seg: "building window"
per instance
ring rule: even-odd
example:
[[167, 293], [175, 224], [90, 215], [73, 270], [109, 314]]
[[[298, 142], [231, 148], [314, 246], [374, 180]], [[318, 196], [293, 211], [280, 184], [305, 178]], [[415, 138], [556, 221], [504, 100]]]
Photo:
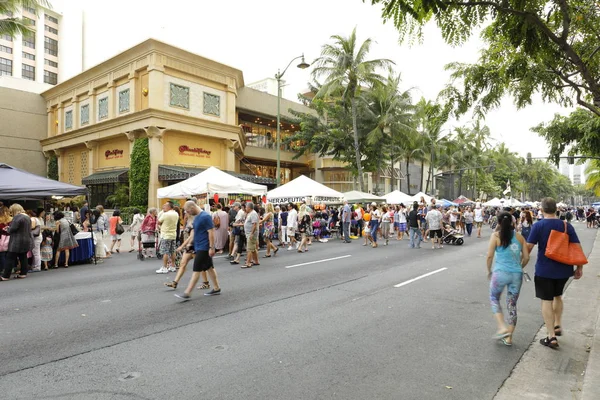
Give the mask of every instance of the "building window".
[[45, 14], [45, 19], [48, 21], [52, 22], [56, 24], [58, 24], [58, 19], [47, 14]]
[[65, 130], [67, 130], [72, 129], [73, 125], [73, 111], [71, 110], [65, 112]]
[[23, 35], [23, 45], [24, 47], [28, 47], [34, 49], [35, 49], [35, 36], [32, 34], [28, 34], [30, 35]]
[[171, 83], [170, 86], [170, 105], [176, 107], [180, 107], [189, 110], [189, 87], [182, 86]]
[[45, 53], [56, 56], [58, 55], [58, 41], [50, 38], [49, 37], [45, 37], [44, 39], [44, 43]]
[[130, 108], [130, 92], [129, 88], [124, 90], [120, 91], [118, 97], [118, 103], [119, 113], [129, 112]]
[[26, 79], [33, 80], [35, 80], [35, 68], [36, 67], [25, 64], [23, 64], [22, 67], [22, 77]]
[[10, 47], [5, 46], [1, 45], [0, 46], [0, 52], [4, 52], [10, 54], [14, 53], [13, 52], [13, 49]]
[[57, 74], [49, 71], [44, 70], [44, 82], [50, 84], [56, 85], [57, 83]]
[[108, 118], [108, 97], [105, 97], [98, 100], [98, 119], [100, 120]]
[[204, 92], [203, 95], [203, 99], [204, 103], [203, 108], [203, 113], [213, 115], [220, 116], [220, 96]]
[[3, 58], [0, 58], [0, 76], [12, 76], [12, 60], [7, 59]]
[[24, 11], [28, 11], [30, 13], [35, 15], [36, 13], [36, 12], [35, 8], [29, 7], [23, 7]]
[[36, 24], [35, 20], [32, 19], [27, 17], [22, 17], [22, 18], [26, 23], [26, 25], [33, 26], [37, 25]]
[[89, 104], [85, 104], [87, 105], [82, 105], [80, 111], [80, 119], [81, 119], [80, 123], [81, 125], [85, 125], [89, 123]]
[[55, 28], [48, 26], [50, 25], [45, 25], [45, 31], [55, 34], [58, 34], [58, 30]]
[[58, 67], [58, 63], [47, 59], [45, 59], [45, 65], [48, 65], [52, 67], [56, 67], [56, 68]]
[[0, 34], [0, 39], [1, 39], [12, 42], [13, 41], [13, 37], [7, 34], [2, 34], [1, 36]]
[[22, 52], [22, 54], [23, 58], [31, 60], [35, 60], [35, 55], [34, 55], [26, 52]]

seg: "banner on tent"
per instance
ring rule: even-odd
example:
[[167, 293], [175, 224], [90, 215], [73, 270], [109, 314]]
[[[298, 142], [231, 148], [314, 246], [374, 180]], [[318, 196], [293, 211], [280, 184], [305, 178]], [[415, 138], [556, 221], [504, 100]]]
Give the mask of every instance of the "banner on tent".
[[269, 202], [278, 204], [289, 203], [300, 203], [305, 202], [309, 204], [316, 203], [330, 203], [337, 204], [342, 202], [343, 200], [342, 198], [336, 197], [311, 196], [307, 197], [298, 196], [296, 197], [291, 197], [269, 198], [268, 200]]

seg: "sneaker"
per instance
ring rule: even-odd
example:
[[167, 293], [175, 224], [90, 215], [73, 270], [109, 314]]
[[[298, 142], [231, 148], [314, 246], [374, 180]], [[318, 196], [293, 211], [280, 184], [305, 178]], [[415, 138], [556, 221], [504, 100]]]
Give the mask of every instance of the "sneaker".
[[184, 301], [190, 300], [190, 295], [183, 293], [175, 293], [174, 296]]
[[212, 289], [212, 290], [206, 293], [204, 293], [204, 296], [209, 296], [220, 295], [221, 293], [221, 289], [215, 290], [216, 289]]
[[294, 250], [293, 249], [292, 245], [291, 247], [290, 245], [287, 250], [290, 251]]
[[161, 268], [157, 270], [156, 271], [157, 274], [164, 274], [168, 273], [168, 269], [164, 267]]
[[176, 268], [172, 267], [170, 267], [166, 270], [168, 270], [168, 272], [176, 272]]

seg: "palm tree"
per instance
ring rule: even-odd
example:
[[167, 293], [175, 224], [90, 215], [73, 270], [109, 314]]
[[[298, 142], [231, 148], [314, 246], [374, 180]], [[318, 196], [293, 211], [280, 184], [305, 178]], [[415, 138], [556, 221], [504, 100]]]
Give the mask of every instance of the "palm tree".
[[598, 196], [600, 196], [600, 160], [594, 158], [585, 169], [586, 179], [586, 184], [585, 188], [588, 190], [592, 190]]
[[0, 3], [0, 15], [8, 15], [9, 17], [0, 19], [0, 36], [7, 35], [13, 37], [20, 33], [21, 34], [31, 33], [30, 24], [25, 19], [13, 17], [18, 11], [28, 7], [37, 11], [40, 7], [51, 8], [50, 4], [48, 0], [2, 0]]
[[372, 87], [375, 83], [383, 81], [382, 77], [375, 71], [379, 69], [388, 67], [394, 62], [384, 59], [366, 60], [373, 41], [367, 38], [358, 48], [356, 33], [356, 27], [348, 38], [337, 35], [331, 36], [334, 44], [326, 44], [322, 47], [321, 55], [314, 63], [315, 67], [312, 73], [316, 79], [324, 77], [325, 81], [317, 93], [316, 98], [326, 97], [340, 90], [346, 106], [351, 108], [355, 152], [357, 173], [359, 178], [359, 190], [363, 192], [363, 171], [361, 161], [361, 150], [359, 144], [359, 138], [357, 122], [357, 102], [363, 88]]
[[[414, 131], [412, 117], [413, 108], [410, 90], [400, 91], [401, 75], [396, 73], [390, 68], [387, 77], [384, 82], [375, 84], [369, 94], [367, 117], [373, 120], [374, 127], [367, 135], [367, 144], [375, 147], [375, 153], [378, 158], [378, 169], [381, 170], [381, 163], [389, 159], [393, 170], [395, 158], [398, 154], [395, 150], [396, 144], [409, 132]], [[379, 179], [377, 179], [377, 191], [379, 191]], [[392, 169], [392, 192], [394, 179]]]

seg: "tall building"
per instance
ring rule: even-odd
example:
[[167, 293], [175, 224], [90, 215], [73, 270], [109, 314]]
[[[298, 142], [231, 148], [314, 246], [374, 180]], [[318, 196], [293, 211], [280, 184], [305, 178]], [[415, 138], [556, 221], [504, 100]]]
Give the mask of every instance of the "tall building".
[[589, 162], [581, 165], [573, 164], [569, 164], [567, 159], [561, 159], [559, 163], [558, 169], [561, 174], [569, 178], [573, 185], [585, 184], [586, 179], [585, 174], [585, 170]]
[[[81, 10], [71, 3], [64, 11], [55, 8], [34, 10], [29, 8], [20, 9], [13, 17], [23, 18], [31, 23], [32, 34], [12, 36], [0, 35], [0, 122], [0, 161], [39, 175], [46, 176], [47, 164], [39, 141], [47, 136], [46, 101], [39, 94], [49, 89], [58, 83], [82, 71], [83, 42], [82, 37], [83, 20]], [[0, 19], [12, 16], [0, 15]]]

